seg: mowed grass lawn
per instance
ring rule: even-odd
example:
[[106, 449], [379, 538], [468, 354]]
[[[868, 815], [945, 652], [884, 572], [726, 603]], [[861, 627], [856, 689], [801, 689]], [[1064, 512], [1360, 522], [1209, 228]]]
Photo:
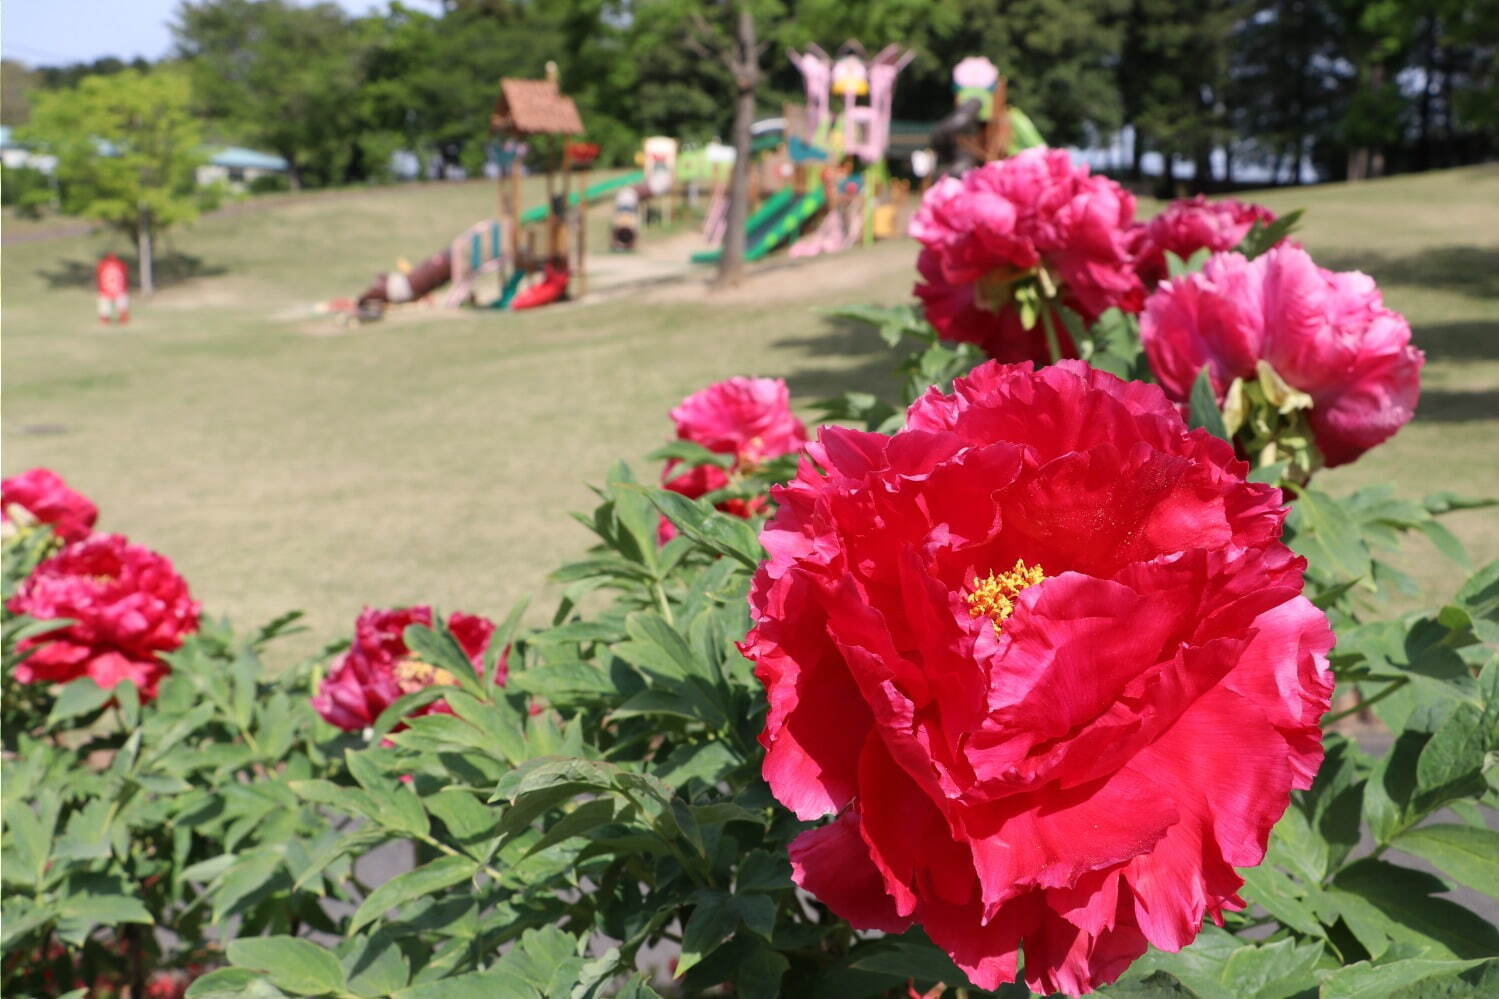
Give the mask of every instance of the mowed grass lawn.
[[[646, 478], [657, 474], [641, 457], [672, 432], [666, 412], [680, 397], [713, 380], [740, 373], [786, 376], [800, 405], [847, 387], [889, 392], [889, 356], [875, 335], [849, 332], [818, 314], [827, 304], [905, 300], [913, 280], [914, 245], [903, 240], [795, 267], [772, 265], [732, 294], [708, 297], [699, 282], [519, 314], [420, 314], [344, 332], [308, 311], [319, 300], [356, 293], [399, 256], [419, 260], [493, 207], [493, 186], [476, 182], [285, 199], [270, 209], [208, 219], [171, 237], [168, 274], [188, 274], [138, 306], [129, 328], [102, 330], [94, 317], [90, 267], [110, 237], [82, 236], [4, 246], [4, 473], [49, 464], [101, 504], [101, 527], [127, 534], [172, 556], [209, 612], [251, 625], [288, 608], [306, 608], [312, 630], [301, 649], [345, 633], [361, 606], [422, 602], [498, 615], [525, 594], [549, 603], [545, 575], [587, 547], [589, 536], [566, 512], [592, 508], [588, 489], [621, 457]], [[1390, 305], [1407, 313], [1429, 358], [1419, 416], [1394, 442], [1320, 481], [1334, 492], [1385, 481], [1412, 496], [1439, 489], [1499, 497], [1499, 168], [1489, 167], [1321, 189], [1271, 192], [1259, 199], [1277, 209], [1309, 208], [1302, 240], [1326, 266], [1366, 269], [1380, 281]], [[1493, 511], [1473, 511], [1448, 521], [1482, 559], [1499, 557], [1499, 531]], [[1457, 576], [1427, 548], [1413, 543], [1408, 562], [1424, 582], [1446, 589]]]

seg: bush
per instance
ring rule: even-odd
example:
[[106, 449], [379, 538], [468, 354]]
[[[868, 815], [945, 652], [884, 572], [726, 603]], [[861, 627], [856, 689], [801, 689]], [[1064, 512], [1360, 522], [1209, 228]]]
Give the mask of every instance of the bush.
[[282, 193], [290, 190], [290, 183], [284, 175], [275, 173], [268, 173], [256, 177], [247, 183], [247, 189], [250, 194], [255, 195], [274, 193]]
[[[1022, 972], [1033, 988], [1130, 996], [1384, 996], [1411, 987], [1477, 997], [1499, 985], [1499, 930], [1449, 897], [1454, 884], [1499, 895], [1487, 809], [1499, 802], [1499, 563], [1475, 569], [1440, 518], [1479, 503], [1442, 492], [1411, 501], [1384, 485], [1337, 498], [1317, 488], [1319, 405], [1296, 371], [1222, 380], [1203, 365], [1180, 401], [1193, 432], [1148, 378], [1171, 365], [1161, 352], [1214, 331], [1207, 323], [1159, 330], [1165, 299], [1145, 303], [1145, 343], [1127, 297], [1089, 318], [1070, 305], [1040, 241], [1040, 264], [970, 291], [959, 332], [1001, 350], [984, 324], [1018, 322], [1018, 343], [1085, 356], [1040, 368], [985, 361], [975, 344], [945, 342], [917, 307], [845, 310], [884, 336], [905, 379], [904, 404], [857, 392], [820, 404], [829, 426], [808, 448], [776, 382], [736, 378], [684, 399], [649, 483], [620, 463], [596, 490], [593, 550], [552, 574], [563, 595], [542, 626], [412, 609], [362, 615], [352, 637], [305, 662], [267, 664], [295, 614], [246, 634], [209, 620], [158, 657], [167, 671], [154, 701], [119, 676], [112, 608], [130, 604], [124, 577], [80, 570], [80, 623], [44, 619], [40, 565], [61, 545], [47, 524], [87, 502], [54, 484], [35, 497], [6, 484], [4, 987], [11, 992], [187, 988], [187, 996], [533, 996], [772, 995], [1023, 994], [1004, 980]], [[1249, 266], [1290, 228], [1259, 223], [1235, 237], [1243, 257], [1166, 256], [1175, 279], [1154, 293], [1210, 299], [1215, 274]], [[1463, 573], [1435, 604], [1417, 612], [1389, 554], [1410, 531], [1425, 533]], [[1358, 341], [1370, 316], [1392, 343], [1395, 320], [1367, 300], [1297, 329], [1306, 351]], [[25, 661], [62, 629], [94, 646], [67, 685], [20, 684]], [[1374, 714], [1393, 736], [1383, 753], [1348, 734], [1347, 718]], [[975, 259], [963, 232], [930, 228], [928, 250]], [[395, 845], [410, 864], [378, 880], [370, 857]], [[982, 890], [1003, 918], [983, 919]]]

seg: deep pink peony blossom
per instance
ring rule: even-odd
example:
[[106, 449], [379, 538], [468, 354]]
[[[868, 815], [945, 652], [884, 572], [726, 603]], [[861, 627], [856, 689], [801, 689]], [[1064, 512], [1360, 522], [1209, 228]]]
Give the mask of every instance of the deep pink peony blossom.
[[1184, 261], [1203, 249], [1215, 252], [1232, 250], [1240, 244], [1257, 222], [1267, 224], [1275, 220], [1275, 214], [1265, 207], [1229, 198], [1210, 200], [1201, 195], [1190, 198], [1173, 200], [1163, 211], [1148, 222], [1138, 223], [1130, 230], [1130, 241], [1136, 260], [1136, 267], [1147, 294], [1170, 275], [1165, 253], [1169, 251]]
[[[687, 397], [669, 413], [676, 426], [678, 439], [693, 441], [712, 452], [735, 455], [734, 469], [741, 469], [796, 451], [807, 441], [806, 427], [790, 410], [788, 389], [783, 379], [735, 377], [709, 386]], [[694, 499], [728, 486], [730, 477], [723, 469], [705, 464], [674, 475], [680, 462], [673, 460], [662, 471], [663, 487]], [[763, 510], [767, 504], [762, 498], [728, 500], [718, 508], [746, 519]], [[664, 542], [676, 534], [673, 526], [662, 518], [659, 538]]]
[[22, 641], [21, 648], [37, 650], [15, 668], [15, 676], [21, 683], [64, 683], [89, 675], [100, 687], [111, 688], [127, 677], [135, 683], [144, 699], [154, 698], [159, 680], [169, 671], [158, 655], [178, 648], [186, 635], [198, 627], [199, 606], [168, 558], [117, 535], [97, 534], [69, 545], [37, 566], [8, 604], [9, 611], [43, 620], [69, 619], [74, 622], [62, 630]]
[[[357, 618], [353, 644], [340, 662], [323, 681], [312, 700], [313, 708], [329, 723], [352, 732], [372, 726], [384, 710], [401, 697], [431, 685], [451, 686], [457, 682], [448, 672], [415, 658], [405, 644], [404, 631], [410, 624], [433, 626], [433, 613], [428, 605], [386, 610], [367, 608]], [[453, 614], [447, 624], [479, 673], [483, 673], [483, 659], [496, 626], [485, 617], [460, 613]], [[417, 710], [417, 715], [435, 712], [451, 713], [446, 701], [437, 700]], [[508, 650], [499, 657], [497, 683], [503, 687], [508, 669]]]
[[1184, 402], [1202, 365], [1208, 365], [1220, 403], [1234, 378], [1255, 379], [1259, 361], [1266, 361], [1289, 386], [1312, 397], [1309, 424], [1326, 466], [1345, 464], [1392, 435], [1411, 419], [1417, 402], [1424, 355], [1412, 345], [1409, 325], [1401, 315], [1386, 308], [1372, 279], [1359, 272], [1334, 273], [1318, 267], [1301, 247], [1283, 243], [1252, 261], [1233, 253], [1215, 255], [1200, 272], [1183, 276], [1164, 285], [1149, 298], [1140, 328], [1149, 364], [1170, 397]]
[[1242, 906], [1235, 867], [1257, 865], [1293, 788], [1309, 788], [1322, 757], [1319, 723], [1333, 688], [1326, 657], [1333, 639], [1325, 617], [1302, 595], [1304, 562], [1279, 541], [1285, 510], [1278, 489], [1250, 483], [1228, 444], [1186, 425], [1159, 389], [1066, 361], [1042, 369], [986, 363], [944, 395], [933, 389], [910, 408], [906, 427], [892, 437], [825, 426], [796, 479], [773, 493], [780, 507], [761, 535], [769, 555], [751, 584], [753, 627], [742, 648], [769, 694], [763, 773], [777, 798], [805, 821], [836, 814], [836, 821], [801, 834], [790, 849], [795, 880], [856, 927], [897, 932], [917, 922], [982, 989], [1014, 977], [1021, 946], [1030, 988], [1079, 994], [1113, 980], [1151, 944], [1174, 952], [1195, 938], [1202, 920]]
[[[1111, 305], [1137, 312], [1143, 295], [1126, 241], [1135, 208], [1134, 196], [1107, 177], [1091, 175], [1087, 167], [1073, 162], [1065, 151], [1037, 148], [969, 171], [961, 178], [943, 178], [928, 191], [909, 225], [910, 234], [924, 245], [916, 263], [921, 279], [915, 289], [929, 320], [945, 339], [975, 343], [997, 360], [1051, 360], [1041, 322], [1026, 330], [1011, 294], [1017, 281], [1029, 280], [1041, 266], [1059, 288], [1062, 302], [1090, 324]], [[1053, 322], [1064, 355], [1075, 356], [1076, 349], [1059, 318]]]
[[98, 517], [98, 510], [93, 502], [67, 485], [65, 481], [50, 469], [40, 467], [0, 481], [0, 517], [9, 520], [8, 507], [14, 504], [24, 508], [38, 521], [50, 525], [60, 538], [68, 542], [81, 540], [89, 535]]

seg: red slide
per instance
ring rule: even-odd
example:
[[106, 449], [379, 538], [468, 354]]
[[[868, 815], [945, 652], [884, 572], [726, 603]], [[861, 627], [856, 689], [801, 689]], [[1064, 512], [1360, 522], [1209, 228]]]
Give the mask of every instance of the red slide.
[[533, 285], [517, 294], [511, 302], [510, 309], [519, 310], [540, 306], [554, 302], [566, 291], [569, 281], [570, 273], [568, 268], [547, 264], [545, 268], [545, 276], [542, 282]]

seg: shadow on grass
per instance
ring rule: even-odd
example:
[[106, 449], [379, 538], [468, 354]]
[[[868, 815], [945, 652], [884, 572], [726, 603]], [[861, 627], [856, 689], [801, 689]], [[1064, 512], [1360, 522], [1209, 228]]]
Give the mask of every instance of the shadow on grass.
[[[226, 267], [206, 264], [201, 257], [174, 251], [156, 254], [153, 260], [153, 272], [156, 288], [160, 290], [196, 278], [219, 276], [228, 272]], [[36, 272], [52, 290], [71, 288], [94, 287], [97, 259], [66, 259], [57, 261], [54, 269], [41, 268]], [[133, 255], [124, 255], [120, 258], [126, 265], [131, 276], [133, 287], [138, 287], [140, 272], [138, 259]]]
[[1452, 391], [1444, 390], [1423, 390], [1416, 411], [1416, 418], [1423, 422], [1457, 423], [1487, 421], [1499, 421], [1499, 390]]
[[1451, 361], [1499, 359], [1499, 317], [1492, 321], [1477, 320], [1421, 325], [1413, 329], [1414, 343], [1427, 354], [1429, 360]]
[[1499, 246], [1450, 245], [1401, 256], [1379, 254], [1375, 252], [1336, 253], [1319, 257], [1318, 264], [1332, 270], [1360, 270], [1370, 275], [1381, 285], [1421, 286], [1446, 290], [1477, 298], [1499, 298]]
[[840, 395], [847, 391], [870, 392], [893, 403], [898, 399], [900, 382], [895, 373], [897, 355], [887, 346], [874, 329], [864, 324], [834, 317], [824, 317], [822, 331], [809, 336], [784, 338], [775, 343], [776, 347], [797, 349], [808, 359], [845, 358], [852, 363], [836, 367], [817, 365], [788, 372], [784, 376], [794, 403], [802, 404]]

